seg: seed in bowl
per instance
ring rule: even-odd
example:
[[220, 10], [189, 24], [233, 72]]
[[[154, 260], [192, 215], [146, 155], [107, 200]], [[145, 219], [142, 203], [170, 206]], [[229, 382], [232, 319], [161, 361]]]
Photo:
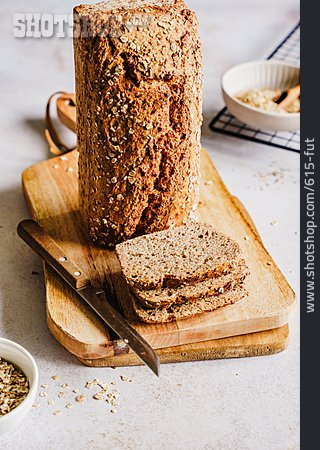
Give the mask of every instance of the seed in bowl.
[[299, 98], [284, 108], [280, 106], [277, 102], [278, 102], [283, 93], [280, 89], [275, 90], [266, 88], [267, 89], [253, 89], [242, 92], [237, 95], [236, 98], [244, 103], [249, 105], [263, 110], [267, 112], [280, 112], [295, 113], [300, 112], [300, 100]]
[[19, 405], [25, 398], [29, 392], [29, 382], [26, 376], [19, 368], [15, 366], [11, 363], [5, 360], [0, 357], [0, 416], [3, 416], [11, 411]]

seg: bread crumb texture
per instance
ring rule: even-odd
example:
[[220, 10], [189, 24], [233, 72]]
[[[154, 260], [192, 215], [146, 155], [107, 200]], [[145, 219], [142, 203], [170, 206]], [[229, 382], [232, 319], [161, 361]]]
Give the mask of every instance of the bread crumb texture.
[[74, 41], [77, 117], [77, 134], [79, 154], [79, 197], [81, 213], [92, 239], [103, 245], [112, 246], [133, 236], [159, 231], [169, 227], [182, 225], [195, 210], [198, 202], [200, 153], [200, 139], [202, 96], [201, 54], [197, 18], [181, 0], [169, 1], [105, 1], [94, 5], [81, 5], [74, 8]]

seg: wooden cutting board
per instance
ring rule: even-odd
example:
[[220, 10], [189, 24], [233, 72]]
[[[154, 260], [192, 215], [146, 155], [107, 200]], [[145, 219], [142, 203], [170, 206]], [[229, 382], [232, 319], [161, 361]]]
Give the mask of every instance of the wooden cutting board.
[[[127, 318], [155, 349], [159, 349], [160, 358], [165, 362], [207, 358], [245, 356], [273, 353], [282, 350], [286, 345], [288, 334], [287, 322], [294, 302], [294, 293], [264, 247], [248, 215], [236, 199], [230, 195], [206, 152], [202, 151], [201, 171], [202, 175], [200, 212], [201, 220], [211, 223], [220, 230], [228, 234], [240, 243], [251, 272], [247, 285], [249, 297], [235, 304], [195, 318], [177, 321], [167, 324], [145, 324], [136, 319], [128, 301], [130, 293], [123, 280], [115, 253], [99, 248], [87, 239], [78, 210], [77, 189], [77, 152], [73, 151], [65, 156], [53, 158], [39, 163], [24, 172], [22, 178], [24, 193], [32, 215], [89, 276], [97, 286], [105, 280], [106, 274], [111, 279]], [[113, 341], [103, 323], [49, 268], [45, 267], [47, 314], [49, 328], [62, 345], [88, 365], [124, 365], [137, 363], [136, 357], [129, 352], [129, 348], [121, 341]]]

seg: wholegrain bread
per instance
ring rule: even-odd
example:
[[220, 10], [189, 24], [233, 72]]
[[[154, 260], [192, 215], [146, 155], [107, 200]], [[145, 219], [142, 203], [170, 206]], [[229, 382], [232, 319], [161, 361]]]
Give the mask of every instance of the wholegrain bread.
[[111, 246], [135, 235], [144, 234], [183, 224], [195, 210], [198, 200], [199, 180], [202, 83], [200, 42], [198, 34], [198, 23], [195, 14], [187, 8], [182, 0], [145, 1], [141, 0], [110, 0], [93, 5], [81, 5], [74, 8], [74, 43], [77, 119], [77, 145], [79, 152], [79, 204], [84, 223], [92, 239], [103, 245]]
[[184, 283], [175, 289], [171, 288], [144, 290], [133, 287], [131, 288], [134, 295], [138, 300], [140, 304], [149, 309], [163, 307], [167, 307], [174, 304], [182, 304], [188, 302], [192, 302], [201, 298], [213, 296], [221, 294], [230, 289], [233, 289], [243, 283], [249, 272], [244, 260], [242, 260], [242, 263], [228, 274], [219, 276], [219, 277], [207, 279], [193, 283]]
[[168, 307], [151, 309], [148, 309], [143, 306], [133, 296], [132, 299], [133, 308], [138, 318], [144, 322], [149, 323], [163, 323], [181, 319], [191, 318], [206, 312], [210, 312], [222, 307], [233, 304], [247, 296], [249, 294], [241, 283], [240, 285], [221, 294], [210, 297], [201, 298], [191, 303], [187, 302], [180, 305], [172, 305]]
[[230, 238], [214, 229], [211, 225], [193, 222], [188, 225], [170, 229], [135, 238], [117, 245], [116, 250], [121, 265], [122, 271], [130, 286], [145, 290], [177, 287], [184, 283], [190, 283], [216, 277], [230, 272], [243, 264], [239, 245]]

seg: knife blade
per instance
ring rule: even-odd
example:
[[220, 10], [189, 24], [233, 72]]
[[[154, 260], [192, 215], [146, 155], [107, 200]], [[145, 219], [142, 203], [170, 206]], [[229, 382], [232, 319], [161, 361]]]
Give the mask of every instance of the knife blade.
[[64, 251], [45, 231], [37, 222], [27, 219], [19, 223], [17, 229], [18, 235], [37, 253], [47, 262], [98, 315], [137, 355], [157, 376], [159, 376], [160, 364], [157, 354], [147, 342], [109, 302], [103, 289], [94, 287], [91, 283], [89, 278], [69, 257]]

